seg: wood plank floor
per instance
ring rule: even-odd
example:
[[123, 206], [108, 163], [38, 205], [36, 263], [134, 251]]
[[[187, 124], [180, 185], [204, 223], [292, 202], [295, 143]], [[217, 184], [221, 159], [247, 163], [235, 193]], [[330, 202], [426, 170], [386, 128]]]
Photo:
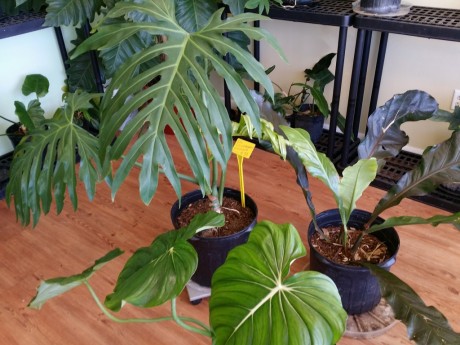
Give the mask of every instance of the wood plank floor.
[[[127, 251], [124, 256], [109, 264], [93, 277], [92, 283], [100, 298], [111, 292], [118, 273], [130, 253], [138, 247], [148, 245], [156, 235], [171, 228], [169, 211], [176, 198], [170, 187], [161, 176], [159, 191], [150, 206], [145, 206], [139, 201], [136, 171], [128, 179], [117, 196], [115, 203], [111, 203], [109, 191], [104, 185], [99, 185], [96, 199], [91, 204], [81, 192], [79, 209], [76, 213], [67, 206], [60, 216], [51, 214], [43, 218], [35, 229], [23, 229], [16, 223], [14, 212], [7, 208], [4, 201], [0, 201], [0, 345], [40, 345], [125, 344], [147, 345], [178, 344], [211, 344], [210, 339], [183, 330], [171, 322], [159, 324], [117, 324], [107, 319], [96, 306], [84, 286], [47, 303], [41, 311], [30, 310], [26, 307], [41, 279], [77, 273], [92, 264], [94, 260], [117, 246]], [[401, 248], [394, 271], [415, 289], [429, 305], [434, 305], [445, 314], [456, 331], [460, 331], [460, 234], [451, 226], [418, 226], [398, 229], [401, 239]], [[293, 171], [287, 163], [268, 153], [256, 150], [252, 158], [244, 162], [246, 190], [257, 202], [259, 210], [259, 220], [268, 219], [278, 223], [290, 222], [298, 229], [305, 244], [307, 227], [310, 220], [302, 194], [296, 185]], [[343, 338], [339, 345], [353, 345], [376, 344], [385, 345], [410, 344], [406, 337], [404, 325], [399, 324], [378, 338], [363, 340]], [[178, 305], [180, 315], [195, 317], [208, 322], [207, 301], [192, 307], [185, 292], [181, 296]], [[427, 217], [440, 211], [408, 199], [394, 211], [388, 211], [384, 215], [421, 214]], [[316, 206], [319, 211], [333, 207], [332, 196], [317, 182], [312, 182]], [[167, 315], [169, 308], [165, 307], [143, 310], [127, 307], [121, 312], [120, 317], [150, 317]], [[370, 210], [377, 197], [383, 195], [382, 191], [370, 188], [360, 201], [358, 207]], [[232, 157], [227, 186], [238, 188], [236, 158]], [[294, 264], [294, 270], [300, 270], [308, 264], [307, 256]], [[186, 167], [183, 157], [177, 157], [177, 166]], [[184, 184], [184, 192], [195, 188], [189, 184]]]

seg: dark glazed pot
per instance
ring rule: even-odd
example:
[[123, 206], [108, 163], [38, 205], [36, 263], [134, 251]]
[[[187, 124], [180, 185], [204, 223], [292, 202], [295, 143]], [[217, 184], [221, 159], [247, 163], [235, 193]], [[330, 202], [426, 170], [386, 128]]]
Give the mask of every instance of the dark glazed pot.
[[24, 136], [20, 129], [20, 124], [18, 123], [14, 123], [16, 124], [13, 124], [6, 129], [6, 133], [8, 137], [14, 148], [16, 148], [17, 147]]
[[[250, 232], [256, 224], [258, 211], [255, 202], [247, 194], [245, 197], [246, 206], [252, 209], [255, 216], [252, 222], [249, 226], [237, 233], [228, 236], [212, 238], [206, 238], [195, 236], [189, 241], [198, 253], [198, 266], [196, 271], [192, 277], [193, 281], [201, 286], [210, 287], [213, 274], [225, 261], [229, 252], [238, 245], [246, 243], [249, 237]], [[195, 202], [203, 198], [202, 194], [200, 190], [196, 190], [182, 196], [181, 205], [179, 209], [179, 202], [176, 201], [171, 210], [171, 217], [174, 227], [178, 229], [177, 219], [182, 209]], [[224, 191], [224, 196], [228, 197], [240, 201], [240, 192], [226, 187]]]
[[[342, 300], [343, 308], [351, 315], [359, 314], [367, 312], [373, 309], [379, 302], [381, 298], [380, 288], [377, 280], [367, 268], [356, 266], [348, 266], [335, 263], [325, 258], [316, 251], [311, 244], [311, 237], [315, 231], [313, 223], [310, 223], [308, 233], [308, 240], [310, 248], [310, 269], [323, 273], [331, 278], [337, 286]], [[373, 233], [373, 234], [387, 245], [389, 249], [391, 257], [387, 260], [377, 266], [389, 270], [396, 260], [396, 255], [398, 251], [400, 242], [398, 234], [394, 228], [389, 228]], [[338, 209], [323, 212], [317, 215], [317, 221], [319, 228], [324, 227], [341, 224], [341, 221]], [[370, 217], [370, 212], [359, 210], [354, 210], [351, 216], [348, 226], [358, 228], [362, 228]], [[384, 219], [378, 218], [375, 223], [382, 223]]]
[[371, 13], [380, 14], [386, 14], [396, 12], [400, 9], [401, 0], [361, 0], [360, 3], [361, 10]]
[[[318, 115], [294, 114], [286, 117], [286, 120], [290, 123], [291, 127], [296, 128], [300, 128], [306, 130], [309, 134], [311, 140], [314, 144], [318, 142], [322, 134], [325, 118], [320, 112]], [[302, 111], [306, 111], [310, 108], [309, 105], [304, 105], [301, 109]]]

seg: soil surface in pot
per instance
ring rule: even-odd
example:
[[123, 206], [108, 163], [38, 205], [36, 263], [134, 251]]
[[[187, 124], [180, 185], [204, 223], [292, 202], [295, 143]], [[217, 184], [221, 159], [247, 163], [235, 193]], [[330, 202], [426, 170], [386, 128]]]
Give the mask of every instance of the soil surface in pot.
[[329, 234], [329, 241], [321, 238], [319, 232], [312, 235], [311, 242], [314, 248], [324, 257], [338, 264], [350, 265], [354, 265], [358, 266], [360, 262], [378, 264], [388, 259], [390, 256], [388, 248], [385, 244], [372, 234], [368, 234], [364, 236], [362, 241], [355, 253], [351, 253], [351, 249], [362, 231], [351, 228], [349, 230], [348, 242], [347, 246], [348, 250], [345, 250], [342, 246], [340, 236], [342, 228], [338, 226], [336, 227], [329, 227], [322, 230]]
[[[225, 217], [225, 225], [219, 228], [209, 229], [201, 232], [196, 236], [205, 237], [217, 237], [228, 236], [238, 232], [250, 225], [254, 218], [254, 212], [248, 207], [243, 208], [240, 202], [234, 199], [230, 198], [224, 196], [223, 200], [222, 211]], [[177, 220], [180, 227], [188, 225], [194, 216], [201, 213], [205, 213], [211, 210], [211, 203], [209, 199], [205, 198], [191, 204], [186, 208], [182, 210]]]

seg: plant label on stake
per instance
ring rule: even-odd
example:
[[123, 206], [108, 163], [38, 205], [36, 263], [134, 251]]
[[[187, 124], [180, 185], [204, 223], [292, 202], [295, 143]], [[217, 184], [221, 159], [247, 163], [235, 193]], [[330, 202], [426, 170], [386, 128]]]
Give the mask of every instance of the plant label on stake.
[[243, 158], [250, 158], [251, 155], [255, 147], [255, 144], [238, 138], [233, 147], [232, 152], [237, 155], [239, 175], [240, 184], [241, 202], [242, 206], [245, 207], [245, 194], [244, 188], [243, 165]]

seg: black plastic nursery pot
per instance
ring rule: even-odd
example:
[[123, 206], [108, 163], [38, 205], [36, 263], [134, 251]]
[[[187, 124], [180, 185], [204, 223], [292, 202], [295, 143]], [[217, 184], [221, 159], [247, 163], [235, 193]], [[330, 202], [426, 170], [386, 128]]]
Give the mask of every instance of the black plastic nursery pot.
[[[311, 238], [315, 231], [314, 223], [310, 223], [308, 233], [308, 240], [310, 248], [310, 269], [323, 273], [331, 278], [336, 285], [341, 296], [343, 308], [351, 315], [359, 314], [367, 312], [373, 309], [379, 302], [381, 298], [380, 288], [377, 280], [366, 267], [354, 266], [350, 266], [338, 264], [333, 262], [319, 254], [311, 244]], [[378, 265], [380, 267], [389, 271], [396, 261], [396, 256], [399, 249], [400, 240], [395, 228], [389, 228], [373, 233], [376, 237], [387, 245], [391, 255], [389, 259]], [[338, 209], [328, 210], [317, 215], [317, 223], [320, 228], [341, 224], [341, 221]], [[361, 210], [354, 210], [347, 226], [359, 229], [369, 220], [371, 213]], [[378, 224], [384, 221], [381, 217], [374, 222]]]
[[11, 125], [6, 129], [6, 133], [14, 148], [16, 148], [17, 147], [24, 136], [20, 129], [20, 125], [19, 123], [15, 123]]
[[386, 14], [396, 12], [399, 10], [401, 4], [401, 0], [361, 0], [360, 3], [361, 10], [369, 13], [378, 14]]
[[[229, 252], [238, 245], [246, 243], [249, 237], [250, 232], [256, 224], [258, 210], [254, 200], [245, 194], [245, 204], [254, 212], [254, 218], [249, 226], [237, 233], [227, 236], [211, 238], [207, 238], [195, 236], [189, 241], [198, 253], [198, 266], [196, 271], [192, 277], [192, 281], [202, 286], [210, 287], [213, 274], [225, 261]], [[181, 206], [179, 209], [179, 201], [175, 202], [171, 210], [171, 216], [172, 222], [175, 228], [179, 228], [177, 223], [177, 219], [182, 209], [184, 209], [189, 205], [203, 198], [201, 190], [196, 190], [182, 196], [181, 201]], [[226, 188], [224, 190], [224, 196], [240, 201], [240, 192], [237, 190]]]

